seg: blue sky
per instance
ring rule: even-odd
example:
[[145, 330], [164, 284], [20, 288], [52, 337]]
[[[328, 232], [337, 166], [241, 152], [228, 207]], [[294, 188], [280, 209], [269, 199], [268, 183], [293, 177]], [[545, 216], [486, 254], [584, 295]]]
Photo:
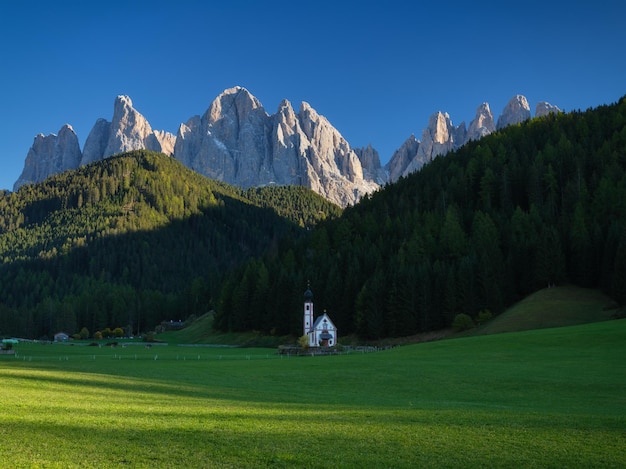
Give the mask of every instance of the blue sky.
[[220, 91], [238, 85], [249, 89], [272, 115], [282, 99], [289, 99], [296, 109], [305, 100], [336, 127], [354, 148], [371, 144], [379, 151], [383, 165], [411, 133], [419, 137], [431, 114], [440, 110], [449, 113], [455, 125], [473, 119], [477, 106], [486, 101], [497, 119], [507, 101], [516, 94], [526, 95], [533, 113], [536, 101], [547, 101], [567, 111], [613, 103], [626, 94], [626, 3], [621, 0], [572, 1], [476, 2], [363, 1], [190, 1], [19, 1], [0, 0], [0, 86], [2, 91], [0, 137], [0, 188], [11, 189], [23, 168], [24, 160], [36, 134], [57, 133], [64, 123], [72, 124], [82, 146], [97, 118], [111, 119], [116, 95], [127, 94], [154, 129], [176, 132], [180, 123], [194, 115], [203, 113]]

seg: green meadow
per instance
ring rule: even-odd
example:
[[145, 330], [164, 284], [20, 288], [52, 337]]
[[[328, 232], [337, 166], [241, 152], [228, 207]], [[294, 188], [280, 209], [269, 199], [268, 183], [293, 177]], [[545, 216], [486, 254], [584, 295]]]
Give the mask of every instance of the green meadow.
[[19, 343], [16, 356], [0, 356], [0, 459], [5, 467], [309, 467], [395, 467], [625, 467], [626, 454], [626, 319], [584, 325], [452, 339], [406, 346], [378, 352], [321, 357], [280, 357], [271, 349], [153, 346], [100, 347]]

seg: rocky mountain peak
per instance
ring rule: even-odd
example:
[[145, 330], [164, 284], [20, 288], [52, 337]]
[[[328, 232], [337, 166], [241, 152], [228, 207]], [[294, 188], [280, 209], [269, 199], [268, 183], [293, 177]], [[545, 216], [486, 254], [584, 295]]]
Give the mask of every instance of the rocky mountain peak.
[[388, 173], [389, 181], [395, 182], [402, 176], [406, 174], [405, 172], [410, 165], [412, 161], [416, 158], [420, 143], [413, 133], [402, 145], [399, 149], [395, 151], [388, 163], [384, 166]]
[[541, 101], [537, 103], [535, 111], [535, 117], [540, 117], [545, 116], [551, 113], [558, 113], [562, 111], [556, 106], [544, 101]]
[[174, 149], [175, 136], [168, 132], [162, 131], [153, 131], [147, 119], [133, 107], [133, 101], [127, 96], [121, 95], [116, 97], [113, 106], [113, 118], [110, 123], [105, 119], [98, 119], [89, 133], [85, 142], [81, 164], [88, 164], [108, 157], [115, 154], [133, 150], [149, 150], [162, 152], [171, 155]]
[[510, 125], [517, 124], [529, 119], [531, 118], [530, 107], [527, 100], [524, 96], [518, 94], [509, 101], [503, 110], [501, 115], [498, 119], [496, 127], [498, 130]]
[[119, 95], [115, 98], [114, 105], [114, 113], [124, 112], [126, 110], [131, 112], [134, 111], [133, 105], [132, 101], [130, 97], [126, 95]]
[[289, 146], [289, 145], [293, 146], [297, 144], [297, 142], [291, 140], [292, 136], [297, 134], [300, 129], [298, 118], [291, 104], [288, 100], [284, 99], [279, 105], [276, 114], [272, 116], [273, 126], [272, 134], [276, 135], [276, 141], [273, 147], [276, 148], [276, 145]]
[[205, 114], [208, 124], [212, 125], [225, 119], [231, 122], [244, 122], [250, 120], [250, 115], [256, 111], [261, 110], [261, 114], [266, 114], [260, 102], [245, 88], [237, 86], [223, 91], [211, 104]]
[[427, 129], [426, 130], [434, 143], [444, 144], [450, 140], [449, 128], [451, 128], [452, 124], [448, 113], [437, 112], [430, 116]]
[[87, 138], [83, 150], [83, 154], [81, 162], [82, 165], [88, 164], [103, 158], [108, 144], [111, 127], [110, 122], [103, 118], [98, 118]]
[[465, 142], [465, 136], [466, 132], [464, 123], [457, 127], [454, 126], [448, 113], [436, 112], [430, 116], [427, 128], [423, 130], [421, 142], [418, 149], [417, 158], [417, 164], [419, 167], [415, 167], [411, 170], [416, 170], [424, 163], [430, 161], [437, 156], [444, 154], [452, 150], [457, 148]]
[[78, 139], [72, 127], [68, 123], [59, 130], [58, 134], [50, 134], [46, 136], [39, 134], [35, 137], [33, 143], [26, 157], [24, 168], [20, 176], [14, 185], [14, 191], [25, 184], [41, 182], [50, 175], [77, 168], [81, 160], [81, 154]]
[[494, 122], [493, 116], [490, 109], [489, 104], [485, 102], [478, 106], [474, 119], [470, 123], [467, 134], [467, 141], [472, 140], [477, 140], [495, 131], [496, 129]]
[[154, 131], [145, 117], [134, 108], [131, 98], [121, 94], [115, 98], [113, 117], [111, 123], [101, 118], [97, 120], [86, 140], [83, 151], [81, 164], [87, 164], [115, 154], [133, 150], [144, 149], [161, 152], [171, 155], [174, 147], [175, 136], [165, 131]]
[[114, 106], [114, 112], [108, 141], [103, 156], [106, 157], [117, 153], [140, 149], [160, 150], [155, 147], [153, 139], [148, 138], [153, 134], [152, 128], [145, 117], [133, 108], [131, 99], [127, 96], [119, 96], [115, 99]]

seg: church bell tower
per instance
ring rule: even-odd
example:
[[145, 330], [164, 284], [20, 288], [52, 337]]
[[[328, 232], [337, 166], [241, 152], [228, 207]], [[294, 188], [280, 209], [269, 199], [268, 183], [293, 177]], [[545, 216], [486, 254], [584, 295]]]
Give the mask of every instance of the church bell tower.
[[309, 344], [313, 340], [312, 333], [313, 321], [314, 317], [313, 306], [313, 294], [310, 289], [310, 284], [308, 284], [307, 289], [304, 294], [304, 307], [303, 330], [303, 335], [307, 335], [309, 338]]

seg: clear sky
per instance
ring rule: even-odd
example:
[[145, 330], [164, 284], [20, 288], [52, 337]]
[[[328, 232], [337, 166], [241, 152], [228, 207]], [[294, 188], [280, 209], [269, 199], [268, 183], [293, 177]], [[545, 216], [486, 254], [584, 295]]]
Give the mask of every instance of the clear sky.
[[224, 1], [160, 0], [140, 1], [0, 0], [0, 82], [3, 98], [0, 102], [0, 188], [12, 189], [23, 168], [24, 160], [36, 134], [57, 133], [66, 122], [72, 125], [82, 146], [97, 118], [112, 119], [114, 98], [122, 93], [131, 97], [135, 108], [146, 117], [154, 129], [176, 133], [179, 124], [194, 115], [203, 113], [220, 91], [238, 85], [249, 89], [272, 115], [282, 99], [288, 99], [297, 110], [304, 100], [336, 127], [354, 148], [371, 144], [379, 151], [383, 165], [412, 133], [420, 138], [429, 116], [439, 110], [449, 113], [454, 125], [470, 121], [481, 102], [488, 102], [496, 120], [509, 98], [521, 93], [527, 97], [533, 114], [537, 101], [547, 101], [567, 111], [613, 103], [626, 94], [626, 3], [622, 0], [516, 1], [357, 1]]

